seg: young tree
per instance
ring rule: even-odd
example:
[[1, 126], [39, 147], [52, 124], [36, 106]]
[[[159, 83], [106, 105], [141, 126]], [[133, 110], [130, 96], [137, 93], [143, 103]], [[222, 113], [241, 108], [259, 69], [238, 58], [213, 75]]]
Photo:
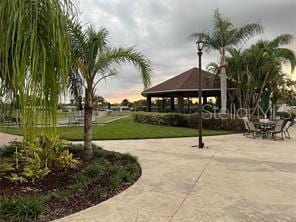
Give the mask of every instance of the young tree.
[[114, 69], [114, 65], [119, 65], [129, 63], [131, 63], [139, 69], [145, 88], [150, 84], [150, 77], [152, 70], [149, 60], [142, 54], [132, 47], [128, 48], [110, 46], [107, 41], [108, 33], [106, 29], [102, 29], [97, 31], [91, 26], [84, 30], [80, 24], [69, 23], [71, 37], [73, 64], [71, 69], [72, 85], [75, 84], [79, 87], [84, 89], [85, 97], [85, 104], [84, 109], [85, 113], [84, 130], [84, 153], [83, 158], [86, 160], [93, 158], [92, 139], [92, 118], [93, 108], [96, 101], [94, 100], [96, 88], [101, 81], [109, 77], [116, 75], [117, 71]]
[[254, 23], [250, 24], [240, 27], [235, 27], [232, 22], [228, 19], [222, 17], [218, 9], [216, 9], [214, 13], [213, 22], [213, 26], [211, 31], [202, 33], [194, 33], [190, 35], [194, 39], [198, 39], [201, 34], [204, 38], [206, 50], [215, 50], [219, 51], [220, 55], [220, 60], [219, 65], [221, 70], [220, 74], [221, 100], [221, 112], [226, 112], [227, 96], [227, 85], [226, 62], [226, 51], [227, 47], [235, 46], [242, 42], [247, 40], [256, 34], [263, 32], [263, 27], [259, 24]]

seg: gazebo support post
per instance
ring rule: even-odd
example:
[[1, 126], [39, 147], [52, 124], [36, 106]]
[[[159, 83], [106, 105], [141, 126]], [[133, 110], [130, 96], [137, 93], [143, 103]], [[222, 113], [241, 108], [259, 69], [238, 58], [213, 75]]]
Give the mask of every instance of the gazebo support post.
[[184, 113], [184, 105], [183, 96], [182, 95], [178, 95], [178, 113]]
[[207, 96], [203, 96], [202, 103], [204, 105], [208, 104], [207, 103]]
[[174, 108], [175, 110], [174, 105], [174, 97], [170, 97], [170, 112], [174, 112]]
[[151, 96], [147, 96], [147, 112], [151, 112]]
[[162, 110], [160, 111], [165, 112], [165, 99], [166, 98], [162, 97], [162, 109], [161, 107]]
[[187, 101], [187, 112], [189, 115], [190, 111], [190, 98], [188, 96]]

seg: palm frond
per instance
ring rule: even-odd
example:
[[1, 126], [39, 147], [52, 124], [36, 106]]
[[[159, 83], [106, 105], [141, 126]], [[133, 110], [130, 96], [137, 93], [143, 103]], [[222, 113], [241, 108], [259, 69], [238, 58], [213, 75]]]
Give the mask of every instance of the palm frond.
[[232, 38], [230, 42], [231, 42], [232, 45], [235, 45], [243, 41], [247, 41], [248, 40], [252, 37], [257, 34], [259, 34], [263, 33], [263, 26], [260, 24], [255, 23], [251, 23], [239, 28], [236, 28], [235, 31], [236, 31]]
[[96, 66], [95, 72], [109, 69], [109, 68], [115, 64], [119, 64], [118, 65], [122, 64], [131, 63], [136, 66], [139, 70], [140, 71], [144, 86], [146, 88], [150, 85], [151, 81], [151, 74], [152, 70], [151, 63], [144, 55], [136, 50], [132, 47], [128, 48], [124, 48], [118, 47], [120, 48], [114, 48], [110, 49], [99, 57], [97, 61]]
[[4, 0], [0, 2], [0, 30], [1, 34], [0, 43], [0, 55], [1, 77], [5, 87], [13, 91], [13, 97], [15, 98], [19, 96], [22, 115], [26, 130], [25, 137], [33, 135], [33, 125], [36, 120], [36, 116], [33, 107], [42, 107], [45, 113], [46, 121], [53, 123], [56, 121], [56, 110], [59, 94], [66, 86], [69, 63], [69, 38], [66, 27], [68, 13], [71, 13], [73, 4], [68, 0], [28, 0], [16, 1]]
[[290, 34], [284, 34], [280, 35], [274, 39], [269, 43], [271, 47], [276, 48], [274, 47], [278, 47], [284, 45], [288, 45], [292, 43], [295, 39], [295, 36]]
[[295, 68], [296, 64], [296, 56], [294, 52], [294, 51], [291, 50], [286, 48], [278, 48], [276, 51], [276, 56], [282, 58], [280, 59], [284, 62], [289, 62], [291, 66], [291, 71], [293, 72]]

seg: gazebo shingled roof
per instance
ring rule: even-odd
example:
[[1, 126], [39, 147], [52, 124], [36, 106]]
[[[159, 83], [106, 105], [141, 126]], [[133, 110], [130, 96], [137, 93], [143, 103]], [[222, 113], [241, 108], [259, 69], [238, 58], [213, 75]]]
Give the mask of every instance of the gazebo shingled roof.
[[[175, 99], [177, 99], [177, 103], [178, 107], [177, 111], [181, 113], [184, 112], [184, 98], [198, 98], [199, 82], [199, 69], [194, 67], [170, 79], [165, 81], [142, 92], [143, 96], [147, 97], [147, 111], [152, 111], [152, 105], [151, 98], [153, 97], [162, 98], [162, 110], [165, 110], [166, 106], [165, 98], [170, 98], [170, 111], [174, 113], [175, 107]], [[221, 94], [220, 87], [220, 81], [215, 81], [214, 74], [203, 70], [201, 72], [202, 86], [202, 103], [207, 104], [207, 97], [214, 97], [219, 98]], [[228, 88], [229, 91], [233, 91], [235, 88]], [[190, 109], [188, 102], [188, 110]]]
[[[142, 92], [142, 95], [146, 96], [150, 95], [161, 94], [166, 94], [176, 92], [180, 93], [181, 92], [194, 92], [198, 91], [199, 85], [198, 77], [199, 71], [200, 70], [195, 67], [194, 67], [172, 78], [161, 83], [146, 90]], [[220, 83], [214, 84], [213, 78], [213, 74], [206, 71], [202, 70], [201, 74], [202, 82], [202, 90], [205, 91], [220, 90]]]

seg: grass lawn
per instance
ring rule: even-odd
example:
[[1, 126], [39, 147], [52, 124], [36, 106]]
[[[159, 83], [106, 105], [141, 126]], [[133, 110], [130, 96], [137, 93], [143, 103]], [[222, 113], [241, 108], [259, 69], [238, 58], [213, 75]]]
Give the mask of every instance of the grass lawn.
[[[197, 136], [197, 130], [195, 129], [176, 127], [158, 126], [133, 122], [132, 118], [128, 117], [116, 121], [106, 125], [100, 126], [93, 126], [93, 140], [123, 139], [137, 139], [160, 138], [188, 137]], [[69, 140], [76, 141], [83, 140], [83, 126], [68, 126], [64, 127], [58, 127], [58, 131], [62, 138]], [[22, 135], [22, 128], [15, 128], [1, 127], [0, 131], [13, 134]], [[221, 131], [207, 130], [203, 130], [203, 135], [206, 136], [226, 134], [229, 132]]]

